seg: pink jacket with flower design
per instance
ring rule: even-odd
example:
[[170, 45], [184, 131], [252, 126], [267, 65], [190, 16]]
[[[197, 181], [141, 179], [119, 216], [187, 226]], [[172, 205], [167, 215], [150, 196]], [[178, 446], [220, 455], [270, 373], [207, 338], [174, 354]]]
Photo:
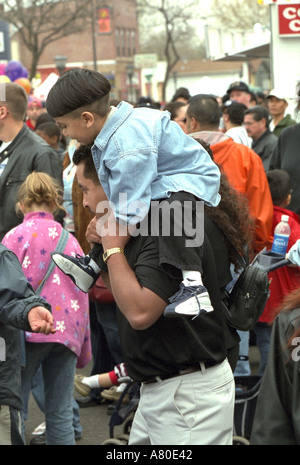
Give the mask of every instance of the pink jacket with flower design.
[[[89, 304], [88, 295], [79, 290], [68, 276], [55, 267], [42, 289], [41, 296], [49, 302], [52, 308], [56, 333], [52, 335], [46, 335], [34, 333], [25, 333], [26, 341], [35, 343], [54, 342], [63, 344], [78, 356], [77, 367], [82, 369], [91, 359], [91, 349], [89, 319]], [[4, 245], [15, 253], [21, 263], [24, 274], [35, 291], [38, 287], [46, 273], [51, 260], [51, 253], [55, 250], [63, 227], [55, 221], [52, 214], [38, 211], [26, 214], [22, 224], [14, 228], [6, 234], [2, 241]], [[69, 255], [84, 254], [75, 237], [71, 233], [63, 253]]]

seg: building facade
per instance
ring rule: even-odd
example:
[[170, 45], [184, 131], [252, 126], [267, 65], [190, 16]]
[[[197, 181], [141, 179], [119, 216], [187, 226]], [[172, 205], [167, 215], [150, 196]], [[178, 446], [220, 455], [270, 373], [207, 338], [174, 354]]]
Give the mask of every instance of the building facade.
[[[91, 10], [91, 17], [84, 19], [86, 23], [83, 32], [74, 30], [74, 34], [64, 37], [49, 44], [40, 57], [37, 70], [43, 80], [52, 72], [59, 73], [55, 61], [59, 57], [65, 61], [65, 69], [77, 66], [90, 69], [94, 69], [104, 74], [112, 84], [112, 98], [119, 100], [125, 99], [135, 101], [140, 95], [140, 75], [133, 65], [135, 54], [139, 53], [139, 33], [135, 2], [131, 0], [98, 0], [93, 0], [94, 6]], [[31, 55], [16, 33], [13, 39], [18, 50], [18, 58], [26, 68], [30, 70]]]

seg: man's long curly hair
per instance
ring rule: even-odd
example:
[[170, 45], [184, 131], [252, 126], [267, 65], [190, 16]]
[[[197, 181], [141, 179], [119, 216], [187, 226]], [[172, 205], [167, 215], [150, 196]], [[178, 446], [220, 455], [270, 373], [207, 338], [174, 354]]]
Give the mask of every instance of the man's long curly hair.
[[[205, 214], [209, 216], [216, 224], [223, 233], [225, 237], [225, 242], [227, 246], [231, 263], [233, 263], [236, 271], [241, 267], [237, 257], [236, 250], [240, 255], [245, 256], [245, 249], [249, 250], [250, 259], [253, 254], [252, 250], [254, 238], [254, 223], [249, 212], [248, 201], [246, 197], [231, 186], [226, 175], [220, 166], [219, 168], [221, 173], [220, 180], [220, 186], [219, 193], [221, 197], [221, 201], [217, 207], [211, 207], [205, 206]], [[204, 148], [209, 154], [213, 161], [213, 153], [209, 145], [203, 139], [196, 139]]]

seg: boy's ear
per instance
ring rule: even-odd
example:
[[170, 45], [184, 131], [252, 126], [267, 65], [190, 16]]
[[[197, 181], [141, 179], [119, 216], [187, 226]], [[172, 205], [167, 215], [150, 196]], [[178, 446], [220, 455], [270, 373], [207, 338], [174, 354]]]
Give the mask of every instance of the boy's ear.
[[91, 127], [93, 124], [95, 119], [93, 113], [86, 111], [84, 111], [81, 115], [81, 117], [83, 120], [87, 128]]
[[222, 117], [223, 115], [223, 120], [224, 122], [228, 122], [229, 121], [229, 117], [228, 113], [223, 113]]

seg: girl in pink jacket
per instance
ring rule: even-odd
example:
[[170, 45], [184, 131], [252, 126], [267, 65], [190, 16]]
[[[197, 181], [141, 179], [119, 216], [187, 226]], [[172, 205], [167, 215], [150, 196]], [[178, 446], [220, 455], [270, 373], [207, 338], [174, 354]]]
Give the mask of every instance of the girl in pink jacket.
[[[79, 290], [66, 275], [55, 266], [39, 294], [51, 304], [56, 333], [48, 336], [40, 334], [25, 333], [26, 357], [26, 364], [22, 377], [22, 392], [25, 396], [30, 389], [31, 381], [39, 367], [42, 366], [45, 392], [46, 444], [74, 444], [74, 431], [72, 425], [73, 414], [72, 409], [73, 387], [75, 368], [82, 368], [91, 360], [88, 295]], [[44, 173], [33, 172], [27, 177], [20, 190], [18, 208], [24, 215], [23, 223], [8, 232], [2, 241], [4, 245], [16, 254], [22, 266], [23, 272], [35, 291], [43, 280], [52, 261], [51, 254], [56, 248], [62, 232], [62, 226], [54, 220], [53, 214], [58, 210], [62, 209], [59, 188], [51, 177]], [[69, 235], [64, 250], [66, 254], [74, 255], [84, 253], [73, 234]]]

